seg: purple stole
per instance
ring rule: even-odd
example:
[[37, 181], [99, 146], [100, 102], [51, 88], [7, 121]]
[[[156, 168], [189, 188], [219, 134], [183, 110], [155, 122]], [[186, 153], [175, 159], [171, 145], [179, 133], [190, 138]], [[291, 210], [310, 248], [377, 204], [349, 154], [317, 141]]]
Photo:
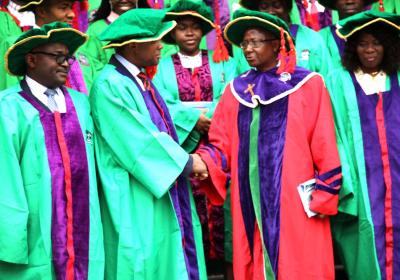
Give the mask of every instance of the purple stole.
[[66, 88], [62, 87], [66, 103], [67, 113], [53, 113], [44, 105], [33, 96], [24, 79], [21, 83], [22, 90], [19, 94], [38, 111], [43, 129], [51, 177], [52, 205], [52, 215], [51, 238], [53, 263], [57, 279], [87, 279], [88, 275], [89, 241], [89, 173], [85, 141], [73, 102]]

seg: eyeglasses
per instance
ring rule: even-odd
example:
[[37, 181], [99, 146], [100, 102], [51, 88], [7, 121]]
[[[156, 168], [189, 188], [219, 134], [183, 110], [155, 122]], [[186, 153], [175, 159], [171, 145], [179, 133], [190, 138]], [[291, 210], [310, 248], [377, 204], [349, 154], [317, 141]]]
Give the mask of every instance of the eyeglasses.
[[69, 65], [73, 64], [76, 59], [75, 56], [71, 55], [57, 54], [45, 52], [38, 51], [36, 52], [30, 52], [33, 54], [42, 54], [54, 57], [56, 62], [61, 65], [62, 64], [63, 64], [66, 60]]
[[248, 41], [244, 41], [239, 44], [239, 46], [243, 49], [244, 49], [250, 46], [252, 48], [257, 48], [261, 47], [263, 43], [277, 40], [279, 39], [273, 38], [272, 39], [256, 40]]

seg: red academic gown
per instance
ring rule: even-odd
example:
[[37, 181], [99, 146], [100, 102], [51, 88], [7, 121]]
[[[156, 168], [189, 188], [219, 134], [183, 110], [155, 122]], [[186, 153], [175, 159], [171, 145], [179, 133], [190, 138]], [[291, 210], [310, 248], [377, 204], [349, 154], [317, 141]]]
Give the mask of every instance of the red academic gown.
[[[309, 280], [334, 279], [334, 262], [329, 218], [307, 217], [297, 189], [298, 185], [312, 178], [317, 180], [310, 209], [329, 216], [337, 213], [338, 194], [341, 184], [341, 168], [335, 140], [335, 134], [330, 99], [322, 79], [318, 74], [297, 68], [292, 75], [277, 75], [274, 69], [263, 73], [252, 70], [237, 78], [228, 85], [215, 112], [209, 134], [209, 143], [202, 144], [197, 152], [207, 164], [210, 178], [202, 182], [202, 187], [213, 203], [222, 204], [225, 197], [227, 181], [231, 178], [231, 203], [233, 226], [233, 265], [235, 279], [267, 279], [268, 274], [273, 276], [268, 279]], [[251, 133], [256, 109], [251, 107], [257, 107], [260, 111], [258, 134]], [[258, 153], [258, 162], [255, 170], [250, 158]], [[260, 192], [260, 203], [254, 200], [254, 192], [257, 188]], [[255, 137], [258, 147], [255, 151], [250, 150]], [[255, 218], [257, 209], [262, 213], [259, 221]], [[260, 187], [254, 187], [258, 177]], [[258, 105], [259, 100], [266, 105]], [[258, 169], [257, 175], [251, 173]]]

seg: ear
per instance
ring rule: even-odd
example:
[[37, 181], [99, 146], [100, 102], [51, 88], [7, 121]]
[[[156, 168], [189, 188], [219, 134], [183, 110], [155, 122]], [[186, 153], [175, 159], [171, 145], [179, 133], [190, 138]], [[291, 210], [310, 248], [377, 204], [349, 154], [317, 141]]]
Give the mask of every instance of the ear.
[[271, 44], [273, 48], [273, 51], [276, 53], [278, 53], [280, 49], [280, 41], [278, 40], [272, 41], [272, 44]]
[[27, 69], [32, 69], [36, 67], [36, 56], [32, 54], [28, 53], [25, 57], [25, 64], [26, 62]]

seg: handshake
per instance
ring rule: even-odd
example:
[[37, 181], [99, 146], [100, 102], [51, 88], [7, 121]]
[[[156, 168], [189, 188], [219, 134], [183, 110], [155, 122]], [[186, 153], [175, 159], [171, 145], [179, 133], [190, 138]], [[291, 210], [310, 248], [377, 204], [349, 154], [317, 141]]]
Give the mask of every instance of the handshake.
[[208, 178], [208, 170], [206, 165], [199, 155], [197, 154], [192, 154], [193, 163], [192, 174], [195, 179], [204, 180]]

